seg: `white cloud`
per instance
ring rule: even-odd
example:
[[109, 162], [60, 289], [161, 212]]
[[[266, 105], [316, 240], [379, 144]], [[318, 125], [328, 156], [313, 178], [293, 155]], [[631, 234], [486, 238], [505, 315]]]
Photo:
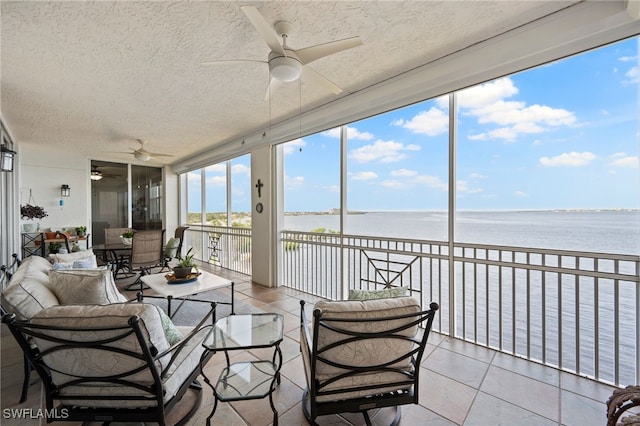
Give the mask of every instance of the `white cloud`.
[[284, 183], [286, 188], [291, 189], [297, 189], [303, 186], [304, 184], [304, 177], [302, 176], [291, 177], [289, 176], [285, 176], [284, 178], [285, 182]]
[[520, 190], [516, 190], [514, 194], [519, 197], [528, 197], [528, 194], [525, 192]]
[[448, 186], [446, 182], [441, 181], [438, 177], [429, 175], [420, 175], [413, 179], [412, 178], [412, 182], [419, 184], [425, 185], [429, 187], [443, 190], [448, 191]]
[[480, 188], [472, 188], [470, 187], [468, 182], [464, 180], [458, 180], [456, 183], [456, 190], [461, 193], [470, 193], [470, 194], [483, 192], [484, 191]]
[[360, 172], [352, 174], [352, 179], [355, 180], [370, 180], [375, 179], [379, 176], [374, 172], [366, 171], [362, 172]]
[[231, 170], [232, 174], [244, 174], [248, 176], [250, 176], [251, 172], [250, 167], [247, 166], [242, 164], [235, 164], [237, 165], [232, 165]]
[[414, 144], [406, 145], [398, 142], [377, 140], [375, 143], [360, 147], [351, 151], [350, 157], [361, 163], [374, 162], [386, 163], [399, 161], [407, 156], [404, 151], [413, 151], [420, 150], [419, 146]]
[[205, 171], [207, 172], [211, 172], [226, 173], [226, 163], [222, 162], [224, 163], [219, 163], [212, 165], [206, 167]]
[[639, 60], [637, 56], [623, 56], [618, 59], [622, 62], [627, 62]]
[[[374, 139], [374, 135], [368, 132], [360, 132], [357, 128], [347, 126], [347, 139], [352, 140], [356, 139], [357, 140], [370, 140]], [[322, 135], [334, 138], [340, 138], [341, 134], [341, 128], [340, 127], [332, 129], [322, 132]]]
[[588, 164], [596, 158], [594, 154], [590, 152], [572, 152], [568, 153], [564, 153], [554, 157], [541, 157], [539, 160], [540, 164], [544, 166], [554, 167], [557, 166], [567, 166], [572, 167], [583, 166]]
[[639, 70], [637, 66], [636, 66], [634, 67], [633, 67], [625, 73], [625, 75], [626, 79], [622, 82], [625, 84], [637, 84], [640, 80], [640, 74]]
[[470, 173], [469, 177], [473, 179], [483, 179], [487, 178], [487, 176], [482, 174], [473, 172], [474, 173]]
[[396, 180], [386, 180], [381, 183], [382, 187], [397, 189], [402, 189], [407, 187], [406, 183]]
[[285, 143], [283, 147], [283, 154], [286, 155], [292, 154], [293, 152], [298, 151], [303, 148], [306, 144], [306, 142], [302, 139], [301, 138]]
[[404, 169], [394, 170], [391, 173], [392, 176], [403, 176], [407, 177], [410, 176], [414, 176], [418, 175], [418, 172], [411, 170], [406, 169], [402, 168]]
[[440, 109], [432, 107], [427, 111], [422, 111], [409, 120], [397, 120], [392, 123], [395, 125], [400, 126], [410, 130], [415, 133], [422, 134], [426, 134], [430, 136], [435, 136], [443, 133], [448, 130], [448, 114]]
[[463, 108], [472, 109], [485, 107], [501, 101], [505, 98], [508, 98], [518, 93], [518, 89], [510, 78], [500, 78], [491, 82], [471, 87], [463, 90], [458, 93], [458, 107]]
[[623, 152], [619, 152], [621, 153], [616, 153], [610, 156], [611, 162], [610, 160], [610, 165], [618, 167], [623, 167], [636, 168], [640, 167], [640, 158], [637, 156], [630, 156]]
[[209, 186], [218, 186], [216, 187], [226, 186], [226, 175], [213, 175], [215, 176], [210, 176], [206, 178], [206, 185]]

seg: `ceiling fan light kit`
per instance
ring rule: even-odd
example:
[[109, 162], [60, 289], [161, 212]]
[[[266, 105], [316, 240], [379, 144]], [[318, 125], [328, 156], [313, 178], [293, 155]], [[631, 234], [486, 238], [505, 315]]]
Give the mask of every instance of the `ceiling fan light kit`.
[[[284, 82], [291, 82], [296, 80], [300, 77], [302, 70], [302, 64], [292, 56], [285, 57], [283, 56], [277, 56], [269, 59], [269, 67], [272, 77]], [[273, 55], [273, 51], [270, 55]]]

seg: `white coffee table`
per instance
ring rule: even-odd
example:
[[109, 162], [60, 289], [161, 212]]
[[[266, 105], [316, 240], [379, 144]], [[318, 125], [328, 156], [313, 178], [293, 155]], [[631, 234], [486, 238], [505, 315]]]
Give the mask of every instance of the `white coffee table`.
[[[231, 315], [235, 314], [234, 309], [234, 283], [228, 279], [203, 271], [199, 271], [201, 275], [199, 275], [197, 280], [193, 282], [178, 284], [169, 284], [164, 273], [145, 275], [141, 277], [142, 282], [159, 295], [154, 297], [163, 297], [167, 299], [167, 315], [171, 317], [175, 315], [185, 301], [191, 301], [211, 303], [213, 300], [205, 300], [192, 298], [197, 294], [229, 286], [231, 286], [231, 302], [216, 302], [220, 304], [227, 304], [231, 306]], [[172, 315], [171, 310], [171, 303], [173, 299], [182, 301]], [[155, 296], [145, 296], [149, 298]]]

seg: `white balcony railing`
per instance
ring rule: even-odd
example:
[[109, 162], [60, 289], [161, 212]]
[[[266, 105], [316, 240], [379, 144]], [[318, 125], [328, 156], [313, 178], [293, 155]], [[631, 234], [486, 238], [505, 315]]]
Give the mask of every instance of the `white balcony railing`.
[[[344, 299], [350, 288], [378, 289], [385, 285], [404, 286], [426, 306], [433, 300], [442, 306], [432, 328], [436, 331], [539, 363], [615, 385], [640, 383], [640, 256], [463, 243], [450, 244], [446, 242], [290, 231], [281, 233], [282, 252], [280, 284], [328, 299]], [[251, 275], [251, 229], [190, 225], [184, 248], [194, 247], [197, 258], [247, 275]]]
[[437, 301], [441, 307], [433, 327], [440, 332], [533, 361], [608, 383], [620, 385], [640, 382], [640, 256], [459, 243], [451, 244], [445, 242], [287, 231], [282, 233], [283, 254], [280, 284], [330, 299], [344, 298], [350, 288], [373, 289], [387, 285], [404, 286], [426, 306], [431, 301]]

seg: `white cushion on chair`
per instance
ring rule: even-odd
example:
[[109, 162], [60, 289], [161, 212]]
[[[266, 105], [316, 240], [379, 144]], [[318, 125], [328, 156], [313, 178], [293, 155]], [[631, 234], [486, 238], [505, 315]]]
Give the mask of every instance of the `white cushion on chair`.
[[21, 265], [14, 274], [7, 287], [2, 294], [2, 303], [8, 312], [16, 314], [17, 318], [23, 320], [30, 318], [43, 309], [51, 306], [58, 305], [59, 302], [56, 296], [49, 287], [49, 280], [48, 273], [51, 268], [51, 264], [44, 258], [37, 256], [30, 256], [23, 261]]
[[[130, 317], [137, 315], [141, 320], [141, 328], [147, 342], [154, 346], [159, 353], [169, 348], [158, 311], [154, 305], [143, 303], [119, 303], [108, 305], [76, 305], [56, 306], [43, 310], [32, 318], [31, 323], [59, 327], [87, 328], [86, 332], [57, 330], [53, 335], [62, 339], [87, 340], [95, 339], [99, 335], [90, 328], [117, 325], [126, 325]], [[64, 373], [65, 371], [82, 376], [111, 376], [145, 364], [143, 360], [136, 359], [113, 352], [108, 352], [86, 348], [69, 350], [55, 351], [45, 356], [45, 362], [55, 369], [52, 373], [54, 382], [59, 386], [75, 378]], [[123, 387], [115, 385], [86, 384], [82, 386], [74, 386], [62, 389], [61, 393], [68, 395], [82, 395], [99, 392], [102, 397], [122, 395]], [[90, 401], [66, 401], [70, 404], [111, 407], [135, 407], [156, 405], [154, 401], [113, 401], [103, 399]], [[120, 348], [140, 352], [138, 341], [132, 334], [111, 344]], [[154, 382], [150, 370], [146, 367], [134, 376], [126, 378], [147, 386]], [[52, 342], [34, 337], [34, 341], [41, 352], [54, 346]], [[155, 363], [160, 372], [170, 360], [166, 356]], [[113, 335], [117, 333], [101, 331], [99, 336]], [[54, 332], [48, 331], [49, 336]], [[141, 391], [142, 395], [149, 395]]]
[[93, 251], [90, 247], [90, 249], [78, 251], [78, 252], [67, 253], [61, 254], [60, 253], [56, 254], [49, 254], [49, 258], [52, 263], [64, 263], [73, 262], [77, 260], [88, 258], [95, 255]]
[[[418, 313], [421, 309], [418, 301], [412, 297], [397, 297], [393, 298], [365, 300], [361, 301], [319, 301], [314, 308], [322, 310], [322, 317], [370, 319]], [[363, 367], [379, 365], [393, 360], [409, 352], [412, 346], [411, 342], [388, 338], [362, 340], [342, 345], [324, 352], [322, 356], [334, 362]], [[392, 372], [360, 374], [341, 379], [327, 386], [323, 390], [348, 389], [356, 386], [371, 385], [378, 386], [373, 389], [330, 396], [318, 396], [317, 401], [328, 401], [345, 398], [361, 397], [401, 389], [397, 386], [390, 387], [386, 385], [405, 378], [400, 374]], [[395, 328], [415, 320], [414, 317], [389, 321], [366, 321], [354, 323], [334, 323], [337, 327], [360, 332], [377, 333]], [[316, 378], [323, 382], [346, 371], [318, 360], [316, 367]], [[318, 338], [318, 347], [320, 348], [346, 338], [347, 336], [321, 327]], [[412, 370], [409, 358], [392, 365], [396, 368]], [[404, 331], [402, 335], [415, 336], [418, 330], [417, 325]]]

